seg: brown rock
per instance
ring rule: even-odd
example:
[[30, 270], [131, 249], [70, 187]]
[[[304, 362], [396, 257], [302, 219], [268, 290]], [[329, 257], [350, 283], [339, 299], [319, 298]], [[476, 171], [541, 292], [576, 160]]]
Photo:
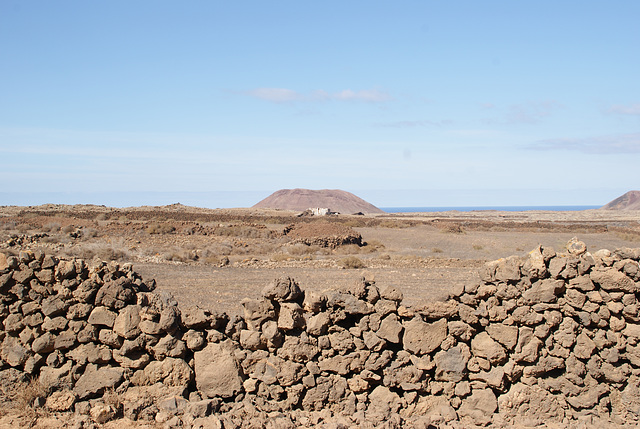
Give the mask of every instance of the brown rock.
[[419, 318], [415, 318], [410, 321], [404, 323], [404, 330], [403, 341], [404, 349], [414, 354], [419, 355], [429, 354], [438, 348], [447, 336], [447, 320], [443, 318], [433, 323], [429, 324], [424, 322]]
[[612, 292], [619, 291], [629, 293], [633, 293], [637, 292], [639, 288], [633, 280], [623, 273], [613, 268], [606, 268], [593, 270], [589, 275], [592, 281], [600, 285], [602, 289]]
[[491, 422], [493, 414], [496, 410], [498, 406], [497, 400], [495, 395], [491, 389], [484, 389], [480, 390], [473, 390], [471, 396], [464, 399], [458, 413], [460, 417], [466, 417], [470, 418], [472, 422], [478, 425], [486, 425]]
[[139, 312], [140, 312], [140, 306], [134, 305], [123, 308], [115, 319], [113, 325], [113, 331], [123, 338], [132, 339], [141, 334], [139, 327], [141, 320]]
[[244, 299], [241, 301], [244, 311], [244, 317], [249, 330], [259, 330], [261, 325], [267, 320], [276, 320], [276, 316], [275, 309], [271, 301], [264, 299], [260, 300]]
[[564, 282], [560, 280], [546, 279], [544, 280], [540, 280], [534, 283], [531, 288], [525, 291], [522, 296], [525, 304], [530, 305], [545, 302], [543, 303], [555, 302], [557, 296], [564, 291]]
[[287, 331], [299, 328], [304, 328], [305, 320], [303, 316], [303, 310], [301, 306], [294, 302], [282, 302], [280, 305], [280, 310], [278, 316], [278, 328]]
[[506, 362], [507, 356], [505, 349], [498, 343], [491, 338], [487, 332], [480, 332], [471, 340], [471, 350], [473, 355], [485, 358], [489, 360], [494, 365]]
[[423, 305], [414, 310], [423, 316], [428, 319], [440, 319], [442, 318], [449, 319], [457, 315], [458, 309], [458, 304], [454, 301], [448, 301], [444, 302], [430, 302]]
[[45, 405], [48, 410], [56, 412], [65, 412], [70, 410], [73, 406], [77, 399], [76, 394], [71, 391], [64, 390], [62, 391], [57, 391], [52, 393], [47, 397]]
[[591, 357], [596, 346], [594, 342], [583, 332], [577, 336], [575, 344], [573, 350], [575, 356], [581, 359], [588, 359]]
[[29, 350], [23, 346], [18, 338], [10, 336], [6, 336], [0, 346], [0, 358], [13, 367], [18, 367], [24, 365], [30, 355]]
[[105, 366], [100, 368], [93, 364], [88, 364], [84, 372], [77, 381], [74, 386], [73, 391], [81, 400], [98, 396], [102, 394], [107, 389], [116, 387], [123, 379], [124, 372], [123, 368]]
[[504, 346], [509, 350], [513, 350], [517, 343], [518, 333], [518, 328], [512, 325], [494, 324], [489, 324], [485, 329], [489, 336]]
[[117, 314], [106, 307], [102, 306], [96, 306], [91, 312], [88, 319], [88, 323], [93, 325], [104, 326], [111, 328], [113, 327]]
[[200, 392], [207, 397], [212, 398], [216, 397], [229, 398], [234, 396], [242, 390], [243, 383], [240, 374], [239, 366], [234, 355], [234, 349], [231, 342], [228, 340], [220, 343], [210, 343], [202, 350], [194, 353], [195, 378], [197, 387]]
[[[390, 314], [381, 321], [380, 328], [377, 330], [376, 335], [381, 338], [386, 340], [392, 343], [399, 343], [401, 339], [401, 335], [403, 330], [402, 324], [398, 321], [398, 317], [394, 314]], [[445, 327], [446, 330], [446, 324]]]
[[517, 362], [523, 362], [532, 363], [536, 361], [538, 357], [539, 351], [542, 346], [542, 342], [534, 334], [534, 330], [528, 327], [520, 327], [519, 331], [518, 340], [515, 350], [514, 359]]
[[300, 300], [303, 296], [302, 292], [298, 284], [291, 277], [283, 277], [277, 279], [265, 287], [262, 292], [263, 296], [268, 299], [280, 302], [294, 302]]
[[436, 368], [435, 377], [437, 381], [445, 381], [458, 382], [464, 379], [467, 373], [467, 362], [469, 361], [471, 354], [468, 346], [463, 343], [451, 348], [446, 351], [440, 351], [434, 356]]
[[370, 393], [369, 398], [368, 416], [376, 421], [383, 421], [389, 418], [392, 414], [397, 412], [401, 405], [400, 398], [397, 394], [391, 391], [386, 386], [378, 386]]
[[331, 322], [329, 315], [325, 312], [319, 312], [308, 319], [306, 326], [307, 332], [311, 335], [318, 336], [326, 334], [329, 326]]

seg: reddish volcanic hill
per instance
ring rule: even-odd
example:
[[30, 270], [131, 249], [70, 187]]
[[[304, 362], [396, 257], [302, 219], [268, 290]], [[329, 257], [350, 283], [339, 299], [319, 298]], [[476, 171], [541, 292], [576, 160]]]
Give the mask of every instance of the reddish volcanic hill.
[[615, 210], [640, 210], [640, 191], [630, 191], [615, 199], [604, 206], [600, 209]]
[[328, 208], [335, 212], [346, 214], [351, 214], [360, 212], [366, 214], [371, 214], [384, 213], [383, 211], [351, 193], [340, 190], [319, 190], [297, 189], [283, 189], [276, 192], [253, 206], [255, 208], [266, 208], [299, 211], [303, 211], [310, 208]]

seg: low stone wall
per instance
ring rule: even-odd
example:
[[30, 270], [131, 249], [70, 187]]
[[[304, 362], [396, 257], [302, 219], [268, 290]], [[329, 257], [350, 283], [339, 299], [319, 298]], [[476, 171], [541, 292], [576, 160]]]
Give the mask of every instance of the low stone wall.
[[[101, 423], [119, 414], [134, 420], [155, 420], [171, 426], [201, 427], [282, 426], [310, 426], [331, 420], [350, 426], [423, 427], [442, 424], [564, 423], [597, 418], [620, 424], [637, 422], [640, 412], [640, 316], [637, 297], [640, 289], [640, 249], [601, 250], [590, 254], [583, 242], [573, 239], [562, 255], [547, 247], [535, 248], [526, 258], [512, 257], [488, 263], [480, 272], [481, 283], [454, 287], [449, 300], [411, 308], [403, 307], [401, 291], [393, 287], [379, 287], [363, 279], [344, 290], [305, 294], [291, 278], [280, 278], [266, 287], [260, 300], [243, 300], [244, 317], [231, 318], [199, 308], [178, 308], [172, 297], [153, 292], [154, 284], [141, 279], [129, 264], [101, 263], [90, 267], [81, 260], [61, 260], [39, 252], [22, 251], [19, 257], [0, 257], [1, 377], [5, 385], [35, 376], [51, 391], [42, 405], [52, 411], [74, 411]], [[119, 401], [104, 400], [115, 393]]]

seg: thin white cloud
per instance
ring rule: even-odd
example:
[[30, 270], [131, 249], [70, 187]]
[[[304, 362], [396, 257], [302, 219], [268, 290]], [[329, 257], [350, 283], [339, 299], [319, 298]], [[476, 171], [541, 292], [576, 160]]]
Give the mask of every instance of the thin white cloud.
[[384, 123], [376, 124], [381, 127], [398, 128], [405, 128], [428, 127], [439, 127], [453, 124], [453, 121], [448, 119], [434, 121], [432, 120], [409, 120]]
[[640, 133], [633, 133], [631, 134], [626, 134], [602, 136], [578, 139], [551, 139], [539, 141], [527, 146], [528, 149], [549, 151], [549, 150], [576, 151], [591, 154], [613, 154], [640, 153]]
[[488, 103], [482, 104], [481, 108], [488, 111], [492, 111], [496, 114], [500, 111], [504, 112], [503, 118], [489, 118], [484, 120], [485, 123], [493, 125], [498, 124], [535, 124], [552, 115], [554, 111], [563, 107], [562, 104], [554, 100], [544, 100], [542, 101], [533, 101], [509, 105], [505, 111], [492, 104]]
[[278, 103], [295, 101], [303, 99], [302, 95], [293, 90], [282, 88], [258, 88], [256, 89], [250, 90], [245, 93], [247, 95], [267, 101], [276, 102]]
[[561, 107], [561, 104], [553, 100], [545, 100], [547, 101], [531, 102], [513, 105], [512, 104], [509, 108], [506, 119], [510, 123], [536, 123], [545, 118], [551, 115], [553, 111]]
[[376, 89], [353, 91], [355, 90], [347, 89], [333, 93], [323, 90], [316, 90], [307, 94], [284, 88], [257, 88], [243, 92], [243, 94], [249, 96], [263, 100], [272, 102], [281, 103], [301, 101], [311, 102], [316, 101], [355, 101], [371, 103], [379, 103], [389, 101], [393, 99], [387, 92]]
[[635, 104], [627, 105], [614, 105], [609, 108], [607, 112], [618, 114], [636, 116], [640, 116], [640, 102]]
[[370, 102], [374, 103], [388, 101], [392, 98], [387, 93], [374, 89], [372, 90], [362, 90], [358, 91], [346, 90], [333, 94], [331, 98], [336, 100], [353, 101], [361, 101]]

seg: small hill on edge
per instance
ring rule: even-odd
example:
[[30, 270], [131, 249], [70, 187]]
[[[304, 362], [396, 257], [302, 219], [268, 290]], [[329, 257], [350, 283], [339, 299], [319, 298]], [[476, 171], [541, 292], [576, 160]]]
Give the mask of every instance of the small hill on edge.
[[384, 213], [382, 210], [351, 193], [341, 190], [318, 190], [298, 189], [284, 189], [277, 191], [253, 206], [255, 208], [266, 208], [299, 211], [303, 211], [310, 208], [328, 208], [335, 212], [346, 214], [358, 213], [373, 214]]
[[630, 191], [615, 199], [602, 207], [600, 209], [611, 210], [640, 210], [640, 191]]

